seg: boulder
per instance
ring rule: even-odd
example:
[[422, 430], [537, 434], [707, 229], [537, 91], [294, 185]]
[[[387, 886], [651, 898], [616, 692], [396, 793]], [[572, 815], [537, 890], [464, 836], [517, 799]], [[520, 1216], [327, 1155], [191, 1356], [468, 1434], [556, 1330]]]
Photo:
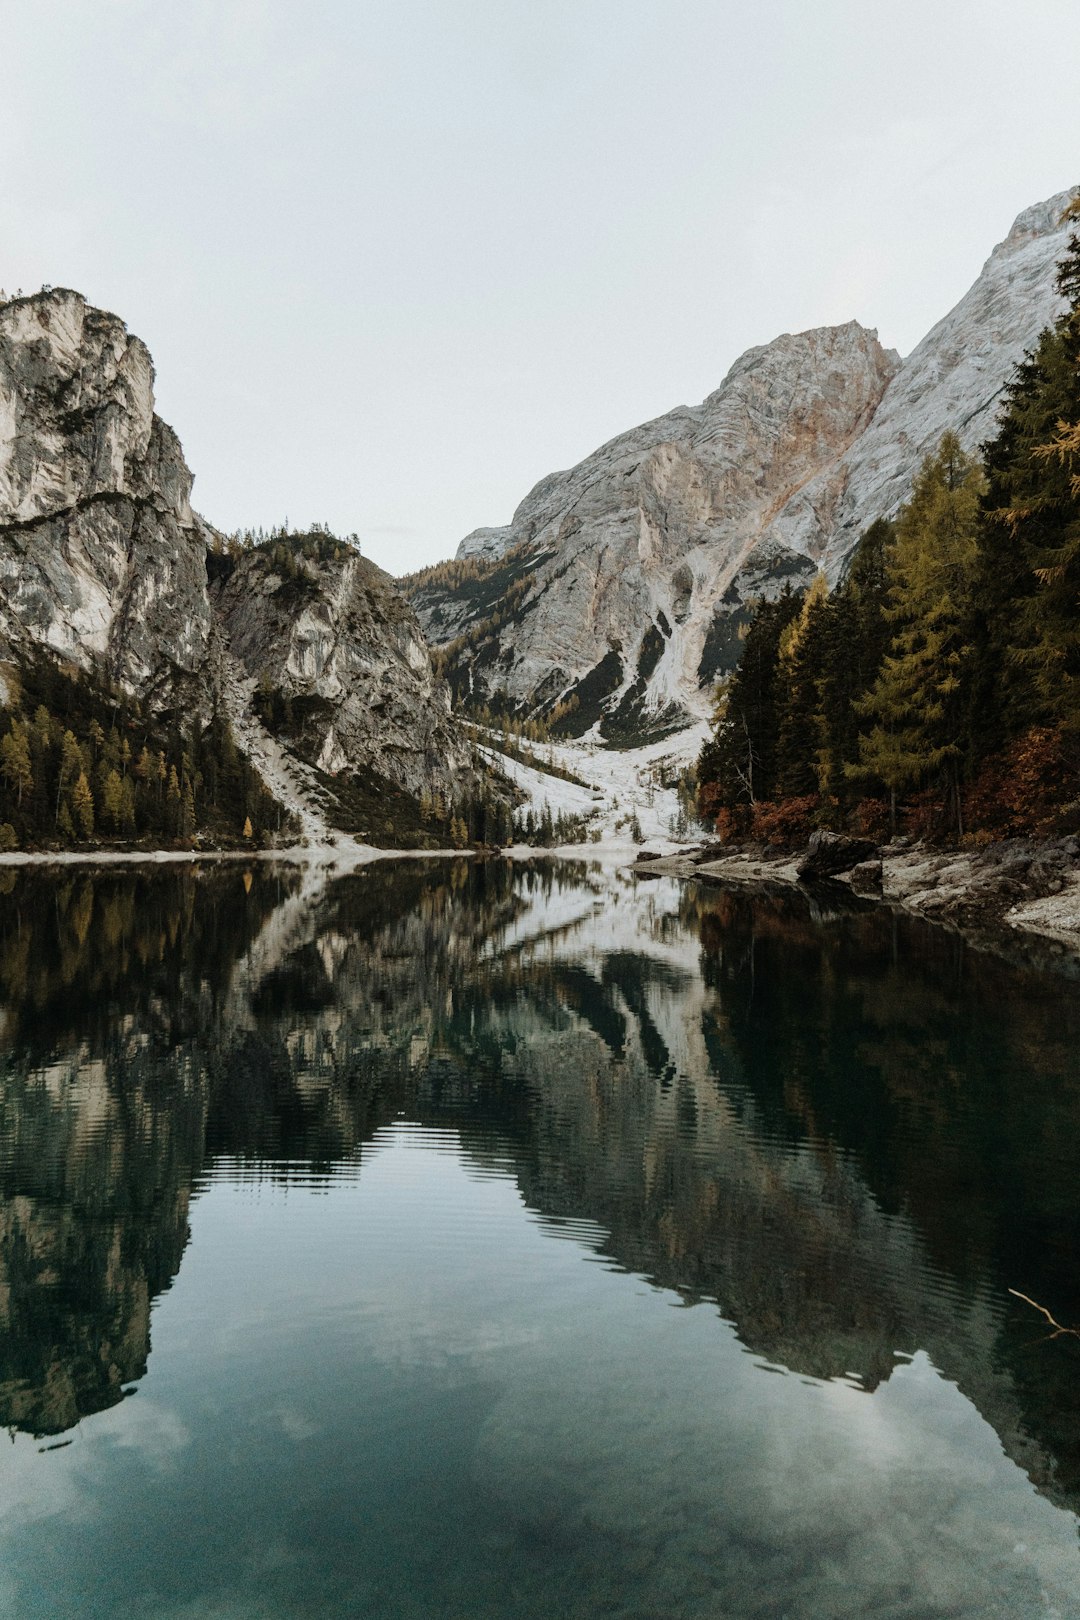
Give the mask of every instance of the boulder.
[[836, 876], [869, 861], [877, 855], [878, 847], [874, 842], [818, 829], [812, 836], [806, 853], [799, 862], [797, 871], [800, 881], [809, 882]]
[[880, 856], [860, 862], [850, 869], [849, 880], [853, 892], [864, 895], [881, 895], [883, 886], [883, 864]]

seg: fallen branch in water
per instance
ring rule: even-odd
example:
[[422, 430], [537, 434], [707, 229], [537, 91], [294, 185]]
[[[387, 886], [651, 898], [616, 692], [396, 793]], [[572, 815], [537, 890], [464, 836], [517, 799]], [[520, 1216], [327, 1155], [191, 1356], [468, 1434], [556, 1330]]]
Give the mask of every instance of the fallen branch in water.
[[1073, 1327], [1066, 1327], [1059, 1323], [1046, 1308], [1016, 1289], [1009, 1288], [1008, 1292], [1029, 1305], [1045, 1317], [1053, 1330], [1043, 1342], [1055, 1339], [1060, 1336], [1070, 1336], [1080, 1339], [1080, 1329]]

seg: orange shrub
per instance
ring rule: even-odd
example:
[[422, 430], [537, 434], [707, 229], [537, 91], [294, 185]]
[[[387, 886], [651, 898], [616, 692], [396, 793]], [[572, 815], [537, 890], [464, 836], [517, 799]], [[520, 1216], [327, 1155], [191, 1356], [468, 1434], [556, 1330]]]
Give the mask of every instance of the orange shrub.
[[855, 806], [851, 816], [851, 829], [858, 836], [881, 842], [890, 836], [891, 828], [890, 806], [887, 800], [866, 797]]
[[985, 829], [1000, 836], [1050, 836], [1057, 832], [1073, 830], [1080, 817], [1080, 751], [1075, 740], [1061, 728], [1035, 727], [985, 763], [964, 794], [965, 821], [970, 830]]
[[822, 803], [818, 795], [804, 795], [775, 802], [759, 801], [753, 808], [751, 831], [753, 837], [778, 847], [787, 847], [806, 842], [819, 822]]

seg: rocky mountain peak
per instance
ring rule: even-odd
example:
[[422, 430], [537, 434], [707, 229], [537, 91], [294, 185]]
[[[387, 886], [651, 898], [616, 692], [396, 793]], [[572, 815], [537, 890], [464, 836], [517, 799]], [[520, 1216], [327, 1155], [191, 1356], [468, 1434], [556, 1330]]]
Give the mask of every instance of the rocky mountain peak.
[[609, 441], [575, 467], [539, 481], [504, 528], [473, 531], [457, 554], [474, 572], [467, 578], [436, 569], [407, 583], [427, 635], [449, 648], [450, 675], [461, 697], [511, 709], [546, 710], [577, 703], [577, 729], [597, 723], [610, 740], [640, 736], [707, 711], [709, 684], [737, 661], [748, 602], [824, 572], [838, 578], [861, 533], [876, 517], [892, 516], [908, 494], [919, 463], [950, 427], [969, 450], [990, 436], [1004, 388], [1017, 363], [1061, 308], [1053, 274], [1068, 234], [1061, 216], [1073, 193], [1063, 192], [1021, 212], [971, 288], [904, 361], [857, 321], [779, 337], [742, 355], [701, 406], [678, 408]]

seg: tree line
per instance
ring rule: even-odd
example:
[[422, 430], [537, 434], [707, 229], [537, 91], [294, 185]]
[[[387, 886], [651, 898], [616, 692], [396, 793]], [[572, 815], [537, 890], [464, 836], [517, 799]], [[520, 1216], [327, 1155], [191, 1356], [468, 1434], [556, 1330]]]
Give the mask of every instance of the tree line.
[[[897, 831], [948, 838], [1047, 835], [1080, 831], [1080, 227], [1072, 233], [1056, 278], [1067, 308], [1025, 357], [1007, 387], [996, 435], [971, 456], [951, 430], [922, 464], [909, 499], [893, 521], [877, 520], [863, 535], [843, 582], [831, 593], [821, 575], [807, 591], [759, 604], [745, 634], [742, 660], [718, 698], [715, 728], [698, 761], [698, 809], [722, 836], [794, 842], [819, 825], [882, 836]], [[1080, 197], [1068, 212], [1080, 222]]]

